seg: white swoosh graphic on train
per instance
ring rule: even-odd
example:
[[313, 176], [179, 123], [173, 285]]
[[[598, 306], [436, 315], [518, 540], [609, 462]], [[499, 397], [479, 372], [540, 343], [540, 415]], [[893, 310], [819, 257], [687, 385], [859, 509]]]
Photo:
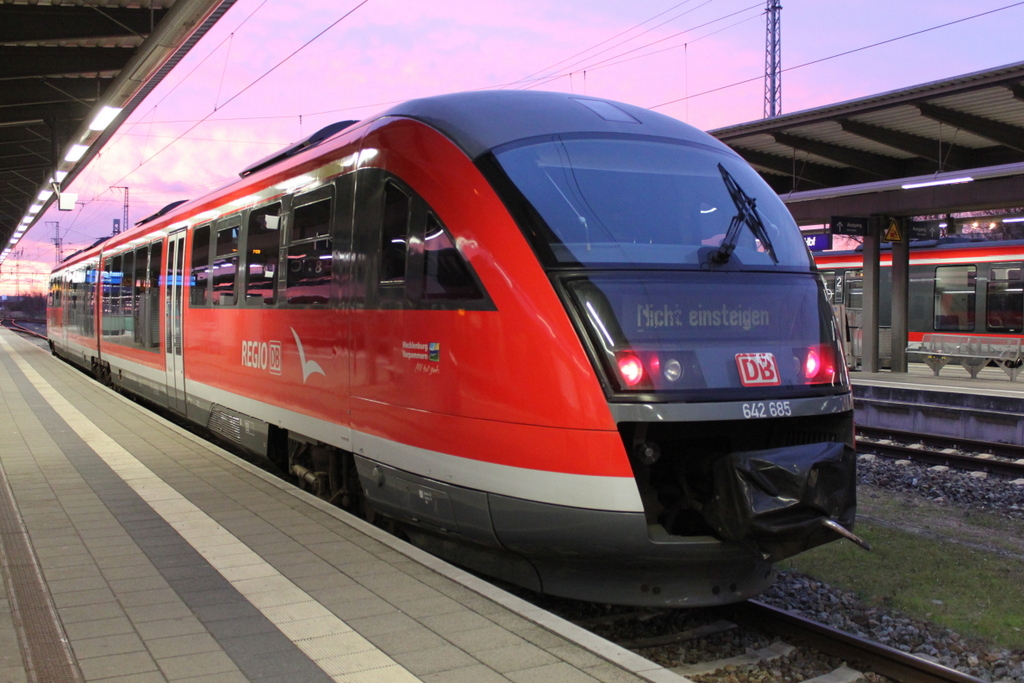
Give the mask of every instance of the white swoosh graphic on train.
[[307, 361], [305, 355], [303, 345], [299, 337], [294, 328], [290, 328], [298, 348], [303, 375], [303, 381], [305, 384], [309, 376], [314, 373], [318, 373], [326, 377], [326, 374], [318, 363], [312, 360]]

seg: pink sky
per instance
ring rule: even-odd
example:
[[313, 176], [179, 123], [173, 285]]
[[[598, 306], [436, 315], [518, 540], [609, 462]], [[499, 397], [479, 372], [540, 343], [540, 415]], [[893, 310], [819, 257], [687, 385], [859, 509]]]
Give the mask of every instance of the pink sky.
[[[559, 76], [539, 85], [540, 89], [578, 92], [652, 108], [706, 130], [762, 118], [765, 29], [764, 0], [649, 0], [643, 3], [608, 0], [369, 0], [253, 86], [254, 80], [358, 5], [360, 0], [240, 0], [136, 111], [68, 190], [79, 194], [80, 205], [72, 212], [47, 211], [17, 247], [25, 251], [20, 261], [10, 258], [1, 266], [0, 294], [15, 294], [15, 273], [21, 271], [20, 292], [41, 291], [55, 259], [50, 221], [59, 221], [66, 255], [108, 233], [122, 211], [122, 193], [110, 186], [130, 186], [130, 221], [140, 220], [173, 200], [198, 197], [231, 180], [249, 163], [336, 120], [365, 118], [402, 100], [470, 89], [516, 87], [536, 83], [522, 80], [539, 73]], [[794, 112], [1024, 60], [1019, 31], [1024, 22], [1024, 3], [1001, 12], [783, 73], [783, 113]], [[859, 0], [782, 0], [782, 61], [784, 69], [1013, 4], [1013, 0]], [[709, 94], [701, 93], [746, 80], [751, 82]]]

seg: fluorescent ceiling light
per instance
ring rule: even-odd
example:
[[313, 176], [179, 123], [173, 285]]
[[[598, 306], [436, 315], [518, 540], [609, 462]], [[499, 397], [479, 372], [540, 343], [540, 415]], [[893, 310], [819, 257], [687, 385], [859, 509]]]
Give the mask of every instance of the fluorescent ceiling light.
[[45, 189], [39, 192], [38, 198], [37, 196], [38, 201], [45, 201], [52, 197], [54, 193], [51, 189]]
[[35, 204], [30, 206], [27, 213], [31, 216], [39, 212], [42, 208], [42, 204]]
[[1024, 217], [1018, 217], [1016, 218], [1010, 218], [1002, 219], [1003, 224], [1004, 223], [1015, 223], [1024, 222]]
[[74, 144], [69, 149], [65, 156], [64, 160], [68, 162], [75, 162], [80, 160], [84, 155], [88, 149], [88, 145], [80, 144]]
[[902, 189], [910, 189], [966, 183], [973, 182], [973, 177], [958, 177], [948, 179], [906, 184], [901, 185]]
[[53, 176], [53, 181], [60, 183], [67, 177], [68, 173], [67, 171], [56, 171]]
[[122, 110], [116, 107], [104, 106], [100, 110], [89, 125], [90, 130], [97, 131], [104, 131]]

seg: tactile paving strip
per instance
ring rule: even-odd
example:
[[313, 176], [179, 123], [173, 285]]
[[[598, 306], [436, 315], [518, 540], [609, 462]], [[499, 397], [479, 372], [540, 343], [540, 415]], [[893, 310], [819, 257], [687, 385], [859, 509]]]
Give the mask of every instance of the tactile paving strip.
[[27, 676], [32, 683], [81, 683], [83, 679], [72, 653], [41, 573], [38, 563], [19, 513], [3, 467], [0, 462], [0, 562], [9, 593], [12, 615], [21, 645]]

